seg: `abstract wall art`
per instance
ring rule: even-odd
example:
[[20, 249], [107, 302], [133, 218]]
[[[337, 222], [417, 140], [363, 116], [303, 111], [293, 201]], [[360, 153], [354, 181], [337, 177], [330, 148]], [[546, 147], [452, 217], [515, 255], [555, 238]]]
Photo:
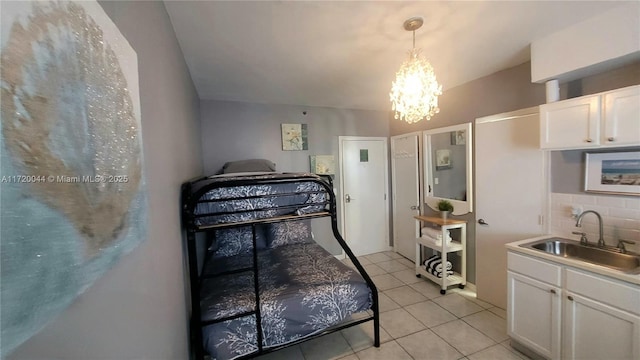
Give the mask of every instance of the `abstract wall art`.
[[1, 46], [0, 50], [1, 120], [0, 150], [1, 154], [0, 194], [1, 338], [2, 358], [38, 331], [69, 305], [101, 275], [145, 239], [147, 228], [147, 202], [143, 163], [137, 57], [134, 50], [96, 1], [1, 2]]
[[282, 150], [288, 151], [289, 150], [308, 150], [307, 128], [307, 124], [281, 124], [282, 138]]
[[323, 175], [335, 175], [335, 160], [333, 155], [310, 155], [310, 168], [312, 173]]

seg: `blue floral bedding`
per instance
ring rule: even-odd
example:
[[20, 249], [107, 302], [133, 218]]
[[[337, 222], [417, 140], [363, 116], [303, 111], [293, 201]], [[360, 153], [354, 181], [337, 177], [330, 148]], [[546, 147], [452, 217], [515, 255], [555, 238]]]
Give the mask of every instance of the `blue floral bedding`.
[[[370, 309], [372, 302], [371, 291], [359, 273], [343, 264], [313, 241], [310, 220], [264, 223], [238, 227], [220, 227], [213, 231], [213, 244], [209, 247], [210, 255], [204, 266], [203, 275], [213, 275], [232, 270], [250, 268], [253, 263], [253, 236], [254, 232], [258, 258], [260, 302], [263, 348], [279, 346], [313, 335], [350, 318], [352, 314]], [[287, 215], [302, 215], [328, 211], [329, 194], [321, 184], [309, 180], [310, 174], [270, 174], [210, 177], [196, 183], [191, 190], [196, 192], [215, 183], [222, 185], [204, 193], [199, 199], [194, 212], [197, 226], [235, 223]], [[217, 320], [255, 310], [256, 303], [253, 271], [245, 271], [232, 274], [203, 278], [201, 284], [200, 305], [202, 321]], [[258, 351], [256, 319], [254, 314], [205, 326], [202, 330], [204, 349], [215, 359], [232, 359]], [[275, 180], [272, 184], [253, 184], [228, 186], [230, 180], [252, 181], [257, 180]], [[278, 180], [295, 178], [295, 182], [278, 182]]]
[[[267, 348], [284, 344], [313, 334], [348, 319], [352, 314], [371, 309], [371, 292], [363, 278], [354, 270], [346, 266], [312, 240], [265, 249], [258, 252], [260, 293], [263, 335], [263, 347]], [[205, 279], [202, 284], [201, 307], [203, 320], [212, 320], [255, 309], [253, 272], [248, 272]], [[204, 348], [214, 359], [231, 359], [257, 351], [256, 317], [252, 315], [210, 325], [203, 328]], [[243, 253], [235, 256], [211, 259], [204, 270], [205, 274], [213, 274], [252, 265], [252, 253]]]
[[[194, 212], [196, 216], [196, 226], [210, 225], [267, 218], [292, 214], [301, 215], [325, 211], [328, 198], [326, 191], [320, 184], [310, 181], [297, 181], [299, 182], [240, 186], [216, 188], [205, 193], [199, 200]], [[214, 182], [224, 183], [226, 181], [254, 179], [264, 179], [277, 178], [278, 174], [268, 174], [266, 175], [238, 176], [217, 176], [211, 177], [205, 182], [209, 183]]]

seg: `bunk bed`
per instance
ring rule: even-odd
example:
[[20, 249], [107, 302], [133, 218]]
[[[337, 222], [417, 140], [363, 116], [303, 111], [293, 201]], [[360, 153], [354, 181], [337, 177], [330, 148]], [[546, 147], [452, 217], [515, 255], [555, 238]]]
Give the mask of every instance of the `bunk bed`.
[[[182, 185], [182, 214], [186, 235], [187, 258], [190, 283], [190, 330], [193, 353], [198, 360], [208, 356], [217, 359], [243, 359], [274, 351], [316, 337], [373, 320], [375, 346], [379, 347], [379, 317], [377, 288], [341, 236], [337, 228], [336, 201], [331, 177], [300, 173], [271, 173], [228, 174], [198, 178]], [[355, 267], [348, 267], [314, 241], [311, 231], [311, 219], [330, 216], [333, 235]]]

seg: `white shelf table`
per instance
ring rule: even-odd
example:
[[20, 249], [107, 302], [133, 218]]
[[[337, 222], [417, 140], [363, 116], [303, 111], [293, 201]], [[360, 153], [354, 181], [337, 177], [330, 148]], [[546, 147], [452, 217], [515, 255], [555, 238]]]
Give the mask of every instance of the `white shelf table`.
[[[438, 217], [415, 216], [416, 220], [423, 223], [433, 224], [439, 227], [442, 233], [442, 241], [439, 245], [434, 241], [424, 238], [417, 234], [416, 241], [415, 272], [417, 277], [424, 277], [440, 285], [441, 288], [440, 293], [445, 294], [448, 287], [453, 285], [457, 285], [462, 289], [466, 284], [466, 221], [449, 219], [445, 220]], [[443, 272], [446, 272], [447, 254], [450, 253], [460, 252], [461, 258], [461, 268], [459, 273], [454, 270], [454, 274], [440, 278], [426, 271], [426, 269], [423, 264], [422, 251], [423, 246], [434, 250], [440, 252], [443, 268]], [[452, 241], [446, 244], [446, 235], [447, 231], [453, 229], [461, 229], [460, 241]], [[423, 225], [418, 228], [422, 229]]]

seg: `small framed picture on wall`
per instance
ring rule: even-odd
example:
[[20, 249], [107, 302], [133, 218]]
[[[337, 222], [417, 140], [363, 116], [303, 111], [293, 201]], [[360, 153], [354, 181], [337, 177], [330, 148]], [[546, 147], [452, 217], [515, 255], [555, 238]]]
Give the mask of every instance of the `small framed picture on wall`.
[[287, 151], [293, 151], [308, 150], [307, 124], [281, 124], [282, 138], [282, 150]]
[[585, 192], [591, 192], [640, 196], [640, 151], [635, 151], [631, 152], [611, 152], [585, 153]]
[[440, 150], [436, 150], [436, 170], [443, 170], [450, 169], [452, 168], [451, 159], [451, 150], [447, 149], [442, 149]]
[[450, 133], [451, 139], [451, 145], [465, 145], [466, 143], [466, 134], [465, 130], [460, 130], [458, 131], [453, 131]]

